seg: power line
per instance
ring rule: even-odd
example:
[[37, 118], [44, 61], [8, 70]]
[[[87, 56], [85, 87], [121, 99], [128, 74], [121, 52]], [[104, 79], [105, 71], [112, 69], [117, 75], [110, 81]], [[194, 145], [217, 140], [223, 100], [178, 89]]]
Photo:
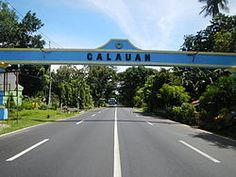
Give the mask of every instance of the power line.
[[[64, 47], [53, 40], [50, 39], [47, 35], [42, 32], [43, 31], [38, 30], [39, 33], [43, 36], [46, 41], [48, 41], [49, 46], [51, 46], [51, 45], [55, 47], [56, 48], [62, 48]], [[4, 1], [17, 13], [22, 17], [23, 20], [24, 16], [21, 12], [20, 12], [7, 0]]]

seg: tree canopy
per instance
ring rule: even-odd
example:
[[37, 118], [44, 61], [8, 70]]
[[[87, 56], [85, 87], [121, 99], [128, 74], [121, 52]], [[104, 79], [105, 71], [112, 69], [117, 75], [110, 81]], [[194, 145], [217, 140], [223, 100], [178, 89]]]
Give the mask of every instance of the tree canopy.
[[214, 17], [220, 13], [220, 9], [227, 12], [229, 11], [228, 4], [228, 0], [200, 0], [198, 1], [206, 4], [202, 7], [202, 12], [201, 10], [200, 14], [205, 13], [204, 15], [205, 17], [210, 15], [210, 16]]
[[184, 42], [181, 48], [181, 50], [186, 51], [198, 51], [219, 52], [236, 52], [236, 16], [228, 16], [221, 14], [219, 14], [214, 18], [210, 21], [210, 25], [206, 27], [206, 29], [199, 31], [196, 35], [190, 34], [192, 35], [186, 35], [184, 38]]
[[36, 13], [32, 13], [31, 11], [28, 11], [24, 17], [20, 20], [15, 11], [10, 9], [7, 4], [1, 1], [0, 2], [0, 48], [28, 48], [26, 47], [35, 48], [42, 48], [45, 44], [45, 42], [40, 34], [37, 34], [37, 31], [44, 25], [41, 20], [36, 17]]

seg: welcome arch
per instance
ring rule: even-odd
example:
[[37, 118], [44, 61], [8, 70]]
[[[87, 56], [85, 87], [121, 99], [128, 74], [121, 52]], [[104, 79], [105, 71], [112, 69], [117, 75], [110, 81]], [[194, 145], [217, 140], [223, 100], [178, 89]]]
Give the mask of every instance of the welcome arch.
[[[236, 53], [224, 53], [202, 52], [192, 52], [170, 51], [147, 50], [143, 50], [136, 47], [126, 39], [111, 39], [104, 45], [96, 49], [51, 49], [45, 48], [41, 49], [19, 48], [0, 48], [0, 71], [4, 72], [6, 67], [12, 64], [83, 64], [90, 65], [88, 64], [97, 65], [118, 65], [135, 66], [139, 65], [150, 66], [175, 66], [190, 67], [225, 68], [229, 68], [233, 75], [236, 81]], [[0, 109], [0, 117], [7, 118], [7, 109]], [[4, 91], [0, 90], [0, 105], [3, 104]], [[18, 88], [17, 90], [17, 96], [18, 94]], [[236, 83], [235, 86], [236, 89]]]
[[223, 68], [236, 68], [236, 53], [224, 53], [202, 52], [193, 52], [171, 51], [147, 50], [143, 50], [136, 47], [126, 39], [111, 39], [104, 45], [96, 49], [51, 49], [45, 48], [41, 49], [19, 48], [4, 48], [0, 49], [0, 60], [2, 67], [8, 64], [87, 64], [118, 65], [123, 65], [130, 66], [134, 65], [157, 66], [171, 66], [200, 67]]

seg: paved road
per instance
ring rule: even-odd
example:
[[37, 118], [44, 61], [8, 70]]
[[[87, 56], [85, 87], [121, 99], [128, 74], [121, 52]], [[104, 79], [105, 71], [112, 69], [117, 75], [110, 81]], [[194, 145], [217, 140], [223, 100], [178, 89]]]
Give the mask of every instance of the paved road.
[[197, 129], [193, 129], [187, 126], [165, 119], [148, 117], [134, 111], [130, 108], [112, 107], [87, 112], [77, 117], [63, 121], [42, 125], [32, 128], [10, 135], [0, 137], [0, 177], [122, 177], [210, 177], [236, 177], [236, 142], [219, 137]]

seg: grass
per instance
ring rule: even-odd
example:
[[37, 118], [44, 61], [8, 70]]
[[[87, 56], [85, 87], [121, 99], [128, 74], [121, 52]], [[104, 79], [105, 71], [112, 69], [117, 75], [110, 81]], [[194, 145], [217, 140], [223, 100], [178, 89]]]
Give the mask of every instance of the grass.
[[56, 110], [23, 110], [18, 112], [18, 122], [16, 118], [17, 117], [16, 112], [12, 113], [12, 111], [9, 115], [9, 119], [4, 121], [0, 121], [0, 124], [4, 124], [4, 126], [2, 129], [0, 125], [0, 134], [4, 134], [7, 133], [20, 129], [31, 126], [48, 122], [53, 122], [57, 120], [71, 117], [78, 114], [79, 113], [63, 113]]

